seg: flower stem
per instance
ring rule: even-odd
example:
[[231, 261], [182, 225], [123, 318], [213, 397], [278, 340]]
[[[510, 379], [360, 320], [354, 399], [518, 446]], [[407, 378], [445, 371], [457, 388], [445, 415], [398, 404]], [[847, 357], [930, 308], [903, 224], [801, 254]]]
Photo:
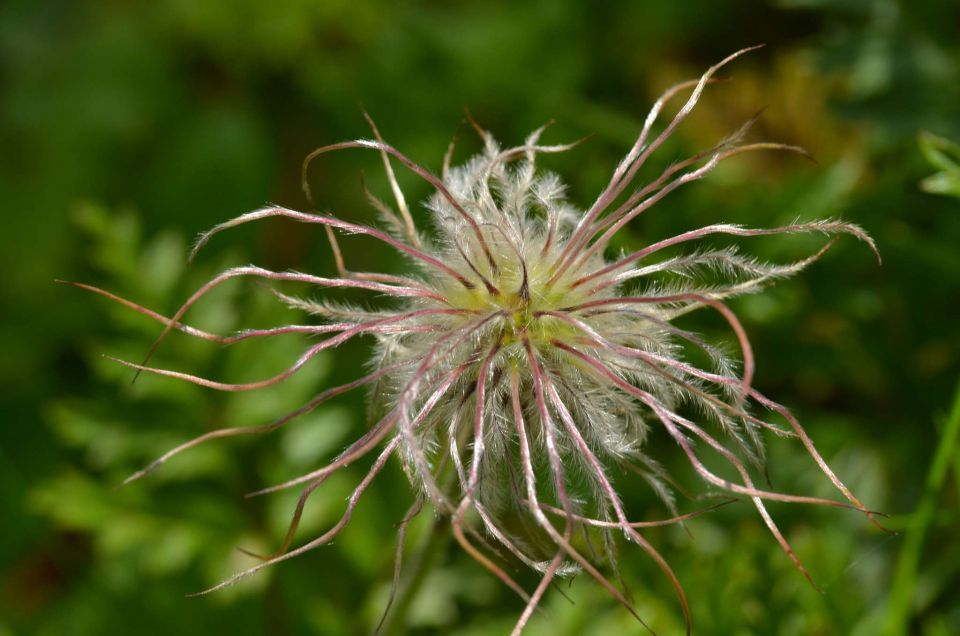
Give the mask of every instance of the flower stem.
[[893, 636], [909, 633], [909, 623], [913, 610], [918, 581], [918, 566], [926, 533], [933, 519], [937, 504], [937, 500], [952, 459], [956, 455], [960, 436], [960, 385], [958, 385], [950, 412], [942, 428], [941, 436], [928, 472], [924, 491], [919, 504], [911, 516], [897, 564], [889, 601], [885, 633]]
[[441, 526], [446, 523], [446, 519], [438, 516], [430, 525], [419, 551], [401, 581], [392, 609], [385, 619], [380, 632], [381, 636], [393, 636], [404, 633], [408, 615], [413, 602], [424, 582], [428, 573], [439, 555], [449, 543], [451, 536], [449, 532], [440, 532]]

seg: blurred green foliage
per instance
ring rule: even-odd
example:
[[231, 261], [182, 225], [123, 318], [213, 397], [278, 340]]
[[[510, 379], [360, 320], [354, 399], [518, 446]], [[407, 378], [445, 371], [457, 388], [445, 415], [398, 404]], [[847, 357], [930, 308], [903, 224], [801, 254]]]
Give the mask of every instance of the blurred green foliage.
[[[544, 160], [570, 182], [573, 200], [587, 204], [633, 139], [652, 99], [671, 82], [693, 76], [732, 50], [761, 41], [768, 46], [728, 69], [735, 81], [710, 88], [697, 112], [658, 157], [659, 167], [715, 142], [766, 105], [752, 137], [803, 145], [819, 165], [780, 155], [735, 158], [704, 182], [673, 194], [626, 234], [618, 247], [631, 247], [698, 225], [721, 221], [760, 226], [833, 215], [859, 223], [876, 237], [885, 261], [879, 269], [863, 247], [844, 241], [802, 277], [737, 304], [758, 353], [760, 389], [794, 408], [835, 468], [871, 507], [888, 512], [895, 536], [880, 535], [855, 513], [775, 505], [772, 510], [824, 592], [807, 586], [747, 504], [734, 504], [677, 528], [650, 532], [690, 594], [696, 634], [960, 634], [960, 456], [957, 452], [958, 408], [948, 417], [960, 364], [960, 5], [942, 1], [826, 0], [643, 2], [548, 0], [517, 2], [212, 1], [94, 2], [10, 0], [0, 5], [0, 190], [3, 194], [0, 389], [0, 634], [222, 633], [369, 634], [390, 589], [395, 527], [410, 502], [404, 476], [393, 464], [362, 502], [349, 529], [333, 544], [208, 598], [183, 598], [251, 562], [238, 548], [267, 553], [281, 542], [297, 494], [244, 500], [242, 494], [316, 467], [365, 426], [364, 394], [347, 395], [271, 437], [226, 440], [193, 449], [140, 482], [116, 491], [112, 486], [174, 445], [217, 426], [263, 423], [305, 401], [320, 388], [358, 376], [367, 350], [361, 341], [317, 361], [289, 382], [258, 394], [218, 394], [171, 380], [131, 376], [101, 354], [137, 360], [159, 332], [156, 324], [104, 299], [52, 284], [54, 278], [82, 279], [166, 313], [218, 270], [246, 262], [329, 274], [334, 267], [321, 233], [283, 222], [243, 228], [219, 239], [187, 269], [187, 236], [270, 201], [301, 208], [299, 161], [314, 146], [367, 135], [357, 103], [368, 108], [388, 140], [434, 170], [455, 133], [461, 159], [479, 146], [462, 125], [463, 106], [502, 140], [514, 143], [551, 118], [550, 142], [595, 135], [569, 154]], [[508, 631], [523, 605], [460, 551], [441, 541], [405, 618], [410, 634], [500, 634]], [[161, 365], [234, 381], [262, 377], [285, 366], [304, 344], [294, 337], [228, 348], [174, 336], [157, 353]], [[642, 634], [641, 628], [584, 576], [550, 592], [529, 634]], [[220, 332], [298, 320], [257, 285], [234, 280], [191, 311], [192, 324]], [[354, 152], [320, 162], [310, 177], [319, 202], [346, 219], [369, 220], [357, 180], [362, 169], [373, 191], [386, 192], [377, 157]], [[641, 615], [661, 634], [678, 633], [683, 623], [668, 584], [639, 550], [623, 545], [623, 569]], [[773, 482], [787, 491], [830, 495], [805, 455], [776, 441], [770, 448]], [[312, 537], [335, 521], [361, 471], [350, 469], [327, 482], [310, 505], [297, 538]], [[818, 248], [816, 240], [770, 238], [743, 246], [764, 258], [784, 261]], [[355, 269], [398, 270], [403, 263], [358, 238], [344, 242]], [[619, 484], [637, 517], [663, 514], [653, 499], [624, 475]], [[679, 472], [685, 464], [669, 441], [654, 437], [653, 450]], [[416, 520], [408, 543], [413, 556], [430, 532], [431, 519]], [[409, 201], [423, 200], [429, 189], [403, 173]], [[693, 320], [690, 326], [721, 334], [714, 322]]]
[[919, 137], [919, 142], [922, 152], [929, 163], [939, 171], [923, 180], [920, 187], [927, 192], [952, 196], [960, 197], [960, 145], [928, 132], [922, 132]]

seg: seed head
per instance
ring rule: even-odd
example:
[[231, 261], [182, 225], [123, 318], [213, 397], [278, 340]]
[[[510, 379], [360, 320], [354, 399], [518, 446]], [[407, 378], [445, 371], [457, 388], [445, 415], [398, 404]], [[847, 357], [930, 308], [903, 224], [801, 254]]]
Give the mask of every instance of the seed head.
[[[593, 204], [583, 213], [568, 202], [562, 179], [537, 167], [537, 155], [567, 151], [574, 145], [543, 145], [539, 128], [519, 146], [504, 148], [476, 124], [484, 150], [459, 167], [450, 167], [450, 151], [438, 178], [385, 142], [371, 120], [373, 138], [318, 148], [304, 162], [304, 184], [309, 163], [320, 154], [351, 148], [373, 149], [381, 155], [394, 198], [393, 207], [368, 194], [386, 229], [352, 223], [329, 215], [269, 206], [223, 223], [201, 236], [193, 253], [223, 229], [274, 216], [325, 227], [340, 275], [331, 278], [245, 266], [229, 269], [198, 289], [170, 319], [90, 287], [166, 324], [153, 350], [171, 329], [223, 343], [284, 333], [324, 334], [284, 372], [258, 382], [231, 384], [147, 365], [122, 362], [136, 369], [227, 391], [252, 390], [282, 382], [320, 353], [356, 336], [371, 335], [375, 344], [368, 374], [347, 384], [326, 389], [307, 404], [262, 427], [218, 429], [177, 447], [126, 481], [140, 478], [179, 452], [211, 439], [274, 430], [336, 395], [363, 386], [372, 387], [373, 426], [328, 465], [255, 494], [306, 485], [289, 532], [278, 553], [207, 591], [217, 590], [265, 567], [327, 543], [346, 526], [359, 498], [392, 455], [400, 458], [416, 494], [410, 517], [426, 503], [450, 521], [455, 538], [470, 555], [528, 602], [513, 633], [521, 632], [553, 579], [584, 570], [636, 616], [625, 594], [602, 570], [616, 574], [613, 534], [619, 531], [653, 558], [675, 588], [689, 628], [689, 611], [681, 585], [665, 560], [640, 532], [643, 527], [680, 521], [665, 472], [643, 449], [647, 434], [658, 429], [674, 440], [702, 480], [724, 492], [749, 498], [784, 551], [809, 578], [764, 505], [769, 500], [851, 507], [871, 514], [830, 469], [791, 412], [753, 388], [754, 358], [747, 335], [725, 300], [754, 292], [813, 263], [832, 243], [807, 259], [784, 265], [764, 263], [732, 249], [700, 249], [663, 259], [661, 251], [714, 235], [749, 237], [791, 233], [850, 234], [877, 250], [869, 236], [855, 225], [831, 219], [758, 230], [724, 222], [687, 231], [610, 260], [606, 249], [616, 233], [678, 187], [707, 175], [720, 161], [742, 152], [771, 149], [804, 152], [782, 144], [742, 142], [750, 122], [712, 148], [672, 165], [652, 182], [637, 186], [637, 171], [691, 111], [717, 70], [749, 49], [730, 55], [698, 79], [673, 86], [655, 102], [636, 141]], [[183, 324], [185, 312], [213, 288], [237, 276], [363, 289], [400, 300], [386, 309], [374, 310], [277, 293], [282, 302], [320, 318], [319, 324], [284, 326], [221, 337]], [[774, 492], [757, 486], [752, 475], [764, 470], [763, 431], [798, 440], [847, 502]], [[377, 457], [349, 499], [342, 519], [327, 534], [289, 550], [304, 503], [328, 476], [371, 453]], [[336, 233], [361, 234], [395, 248], [409, 260], [403, 276], [347, 271]], [[661, 522], [631, 523], [614, 482], [627, 468], [642, 475], [675, 515]], [[675, 325], [675, 318], [699, 309], [717, 312], [729, 325], [740, 347], [736, 356]], [[435, 191], [427, 202], [431, 231], [420, 234], [392, 170], [395, 160], [428, 182]], [[517, 560], [543, 574], [532, 593], [516, 582], [503, 565]], [[661, 133], [651, 134], [664, 104], [687, 90], [692, 94]], [[740, 476], [735, 482], [719, 476], [700, 460], [704, 448], [719, 454]], [[584, 535], [602, 538], [603, 556], [589, 558], [579, 538]], [[703, 369], [684, 359], [689, 346], [705, 351], [711, 363]], [[774, 412], [787, 421], [787, 428], [767, 420]]]

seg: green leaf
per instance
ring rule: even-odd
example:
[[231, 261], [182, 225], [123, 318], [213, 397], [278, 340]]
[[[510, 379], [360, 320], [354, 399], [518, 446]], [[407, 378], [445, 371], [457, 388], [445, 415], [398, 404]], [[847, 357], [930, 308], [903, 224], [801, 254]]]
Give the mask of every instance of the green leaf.
[[960, 170], [953, 172], [943, 172], [937, 173], [926, 178], [921, 181], [920, 186], [923, 191], [933, 194], [941, 194], [960, 198]]
[[960, 170], [960, 145], [949, 140], [926, 131], [922, 131], [919, 135], [918, 139], [921, 150], [928, 162], [933, 166], [941, 170], [951, 172]]
[[942, 137], [924, 131], [919, 134], [918, 140], [921, 151], [928, 162], [940, 171], [922, 180], [920, 186], [922, 190], [929, 193], [946, 195], [960, 198], [960, 145]]

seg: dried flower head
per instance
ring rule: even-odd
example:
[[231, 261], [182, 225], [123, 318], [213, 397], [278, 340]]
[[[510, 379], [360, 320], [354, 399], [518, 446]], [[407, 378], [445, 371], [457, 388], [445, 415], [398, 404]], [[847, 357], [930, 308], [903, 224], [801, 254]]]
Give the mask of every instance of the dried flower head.
[[[221, 231], [259, 219], [279, 217], [325, 226], [340, 275], [332, 278], [246, 266], [229, 269], [202, 286], [169, 318], [94, 288], [166, 325], [154, 349], [172, 328], [221, 343], [286, 333], [325, 334], [282, 373], [258, 382], [233, 384], [123, 361], [130, 367], [224, 391], [249, 391], [283, 382], [321, 352], [359, 335], [375, 339], [370, 373], [347, 384], [327, 389], [305, 405], [271, 423], [255, 428], [228, 428], [210, 432], [172, 450], [127, 481], [142, 477], [181, 451], [212, 439], [275, 430], [334, 396], [362, 386], [373, 387], [375, 420], [368, 432], [323, 467], [257, 494], [306, 485], [285, 542], [277, 554], [211, 589], [217, 590], [261, 569], [328, 543], [347, 523], [362, 494], [392, 455], [400, 459], [416, 492], [413, 515], [426, 503], [448, 519], [461, 547], [528, 602], [513, 633], [521, 632], [553, 578], [584, 570], [636, 616], [625, 595], [601, 570], [616, 574], [613, 534], [620, 531], [654, 559], [676, 589], [689, 629], [689, 609], [680, 584], [667, 562], [640, 532], [651, 523], [631, 522], [611, 477], [627, 466], [642, 474], [675, 514], [660, 525], [690, 517], [676, 512], [664, 469], [643, 451], [649, 430], [660, 427], [675, 441], [703, 481], [726, 492], [749, 498], [786, 554], [809, 577], [764, 506], [769, 500], [851, 507], [871, 515], [828, 466], [791, 412], [753, 388], [754, 358], [746, 332], [724, 300], [760, 291], [767, 283], [796, 273], [821, 256], [831, 244], [805, 260], [785, 265], [767, 264], [730, 249], [703, 249], [659, 259], [660, 251], [716, 234], [750, 237], [790, 233], [851, 234], [876, 250], [870, 237], [856, 225], [828, 219], [761, 230], [723, 223], [686, 231], [610, 261], [606, 253], [611, 237], [674, 190], [709, 173], [720, 161], [742, 152], [766, 149], [803, 150], [782, 144], [741, 142], [750, 122], [718, 145], [673, 165], [647, 185], [635, 186], [637, 171], [691, 111], [717, 70], [749, 49], [730, 55], [699, 78], [672, 87], [655, 102], [635, 143], [590, 208], [582, 213], [566, 201], [564, 184], [556, 175], [536, 169], [537, 154], [567, 151], [571, 145], [541, 145], [539, 128], [520, 146], [504, 148], [476, 124], [484, 150], [460, 167], [451, 167], [449, 151], [439, 179], [385, 142], [371, 120], [374, 138], [320, 147], [305, 160], [304, 169], [320, 154], [351, 148], [373, 149], [382, 156], [396, 209], [369, 195], [387, 229], [351, 223], [331, 215], [271, 207], [244, 214], [201, 235], [194, 253]], [[283, 302], [320, 318], [320, 324], [290, 325], [220, 337], [182, 323], [187, 310], [222, 282], [239, 277], [364, 289], [402, 301], [376, 311], [278, 293]], [[763, 431], [798, 440], [847, 502], [775, 492], [757, 486], [751, 473], [764, 471]], [[331, 474], [370, 454], [377, 458], [352, 494], [342, 519], [323, 536], [289, 550], [304, 502]], [[347, 271], [335, 233], [361, 234], [396, 248], [410, 261], [404, 276]], [[699, 308], [718, 312], [736, 336], [740, 353], [735, 357], [674, 324], [674, 319]], [[398, 161], [436, 189], [427, 204], [433, 232], [419, 234], [390, 162]], [[517, 583], [503, 565], [516, 559], [543, 574], [532, 593]], [[693, 93], [665, 128], [655, 136], [650, 132], [666, 102], [691, 88]], [[719, 476], [700, 460], [704, 448], [719, 454], [741, 476], [737, 482]], [[708, 353], [710, 368], [699, 368], [682, 357], [688, 345]], [[583, 535], [601, 539], [603, 556], [587, 559]], [[788, 428], [768, 420], [779, 413]]]

